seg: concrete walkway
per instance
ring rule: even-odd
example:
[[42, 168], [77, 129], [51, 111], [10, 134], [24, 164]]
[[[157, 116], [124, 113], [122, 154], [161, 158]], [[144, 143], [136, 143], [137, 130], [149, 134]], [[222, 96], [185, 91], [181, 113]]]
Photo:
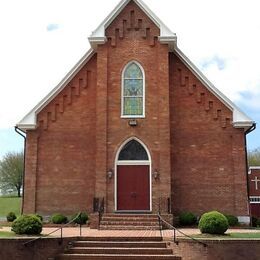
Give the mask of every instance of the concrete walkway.
[[[156, 230], [103, 230], [91, 229], [88, 227], [82, 227], [82, 236], [101, 237], [139, 237], [153, 237], [160, 236], [160, 231]], [[80, 236], [80, 231], [79, 227], [66, 227], [62, 229], [63, 236], [65, 237]], [[256, 233], [254, 232], [260, 233], [260, 229], [228, 229], [227, 233]], [[179, 230], [184, 233], [188, 235], [200, 234], [199, 229], [193, 228], [180, 228]], [[165, 238], [173, 236], [173, 230], [162, 230], [162, 234]], [[58, 228], [48, 227], [44, 227], [42, 233], [46, 235], [53, 231], [54, 231]], [[58, 230], [50, 236], [59, 237], [62, 231]], [[0, 231], [11, 231], [11, 227], [0, 227]], [[177, 237], [181, 237], [183, 236], [180, 232], [176, 232]]]

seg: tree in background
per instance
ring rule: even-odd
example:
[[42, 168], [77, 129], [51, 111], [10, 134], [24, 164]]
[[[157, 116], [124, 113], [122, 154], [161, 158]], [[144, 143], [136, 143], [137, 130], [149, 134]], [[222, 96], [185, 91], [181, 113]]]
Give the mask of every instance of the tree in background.
[[11, 189], [17, 190], [17, 194], [19, 198], [21, 195], [20, 191], [22, 186], [23, 168], [24, 160], [24, 156], [23, 152], [8, 152], [3, 158], [0, 162], [0, 188], [4, 191]]
[[259, 148], [252, 150], [248, 151], [248, 162], [249, 166], [260, 166], [260, 146]]

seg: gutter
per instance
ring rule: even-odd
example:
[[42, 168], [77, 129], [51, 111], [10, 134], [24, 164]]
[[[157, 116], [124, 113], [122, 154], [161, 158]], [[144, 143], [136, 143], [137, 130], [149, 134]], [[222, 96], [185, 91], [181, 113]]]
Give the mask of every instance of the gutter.
[[25, 175], [25, 161], [26, 145], [26, 133], [22, 130], [16, 126], [13, 128], [15, 128], [15, 132], [16, 132], [21, 136], [24, 138], [24, 156], [23, 169], [22, 186], [22, 201], [21, 210], [21, 214], [23, 214], [24, 202], [24, 191]]
[[255, 130], [256, 128], [256, 123], [254, 122], [250, 128], [246, 130], [244, 135], [245, 153], [246, 169], [246, 176], [247, 190], [247, 194], [248, 204], [250, 220], [250, 226], [252, 226], [252, 221], [251, 208], [250, 204], [249, 187], [248, 174], [249, 170], [248, 161], [247, 148], [247, 144], [246, 135]]

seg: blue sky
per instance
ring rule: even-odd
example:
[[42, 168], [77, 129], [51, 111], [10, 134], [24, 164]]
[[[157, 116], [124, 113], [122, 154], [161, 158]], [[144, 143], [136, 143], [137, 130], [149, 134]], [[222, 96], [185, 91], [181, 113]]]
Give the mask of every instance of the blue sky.
[[[0, 87], [1, 91], [0, 102], [0, 159], [7, 151], [20, 151], [23, 146], [23, 140], [13, 129], [14, 125], [27, 113], [46, 95], [51, 91], [84, 54], [89, 48], [88, 37], [117, 4], [119, 0], [99, 0], [91, 1], [79, 0], [38, 0], [12, 0], [0, 2], [0, 29], [1, 33], [0, 50]], [[243, 0], [196, 0], [159, 0], [143, 0], [178, 37], [178, 46], [201, 70], [213, 84], [255, 121], [260, 123], [260, 75], [259, 70], [260, 50], [260, 21], [259, 16], [260, 2], [256, 0], [247, 1]], [[248, 135], [248, 146], [250, 150], [260, 147], [260, 128]]]

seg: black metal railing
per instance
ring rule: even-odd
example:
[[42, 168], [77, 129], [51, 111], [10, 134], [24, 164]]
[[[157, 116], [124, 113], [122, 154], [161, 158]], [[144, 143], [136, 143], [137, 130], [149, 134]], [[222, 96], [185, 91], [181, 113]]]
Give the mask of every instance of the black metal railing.
[[[62, 226], [50, 232], [44, 236], [40, 236], [31, 240], [28, 241], [23, 244], [24, 246], [28, 246], [28, 245], [33, 243], [40, 239], [45, 238], [54, 233], [60, 230], [60, 237], [59, 244], [62, 244], [63, 240], [63, 228], [69, 225], [74, 222], [77, 218], [81, 218], [80, 217], [82, 213], [83, 212], [79, 212], [74, 218], [67, 223], [62, 225]], [[79, 233], [81, 237], [82, 235], [82, 225], [80, 222], [79, 227]]]
[[162, 231], [163, 227], [162, 223], [163, 224], [172, 230], [173, 230], [173, 240], [175, 244], [177, 244], [180, 242], [177, 239], [176, 232], [178, 232], [184, 236], [198, 243], [203, 245], [205, 248], [207, 245], [207, 244], [186, 234], [172, 225], [168, 222], [162, 218], [162, 217], [159, 212], [158, 215], [158, 220], [160, 232], [160, 236], [162, 237]]
[[171, 202], [170, 197], [159, 197], [158, 200], [158, 211], [161, 215], [161, 212], [171, 214]]
[[103, 197], [100, 202], [99, 209], [98, 214], [99, 212], [99, 227], [100, 225], [104, 211], [104, 197]]
[[104, 211], [104, 205], [105, 207], [104, 203], [105, 205], [104, 197], [100, 198], [94, 197], [93, 200], [93, 212], [96, 213], [94, 212], [98, 213], [98, 226], [100, 226], [100, 222], [101, 222]]

